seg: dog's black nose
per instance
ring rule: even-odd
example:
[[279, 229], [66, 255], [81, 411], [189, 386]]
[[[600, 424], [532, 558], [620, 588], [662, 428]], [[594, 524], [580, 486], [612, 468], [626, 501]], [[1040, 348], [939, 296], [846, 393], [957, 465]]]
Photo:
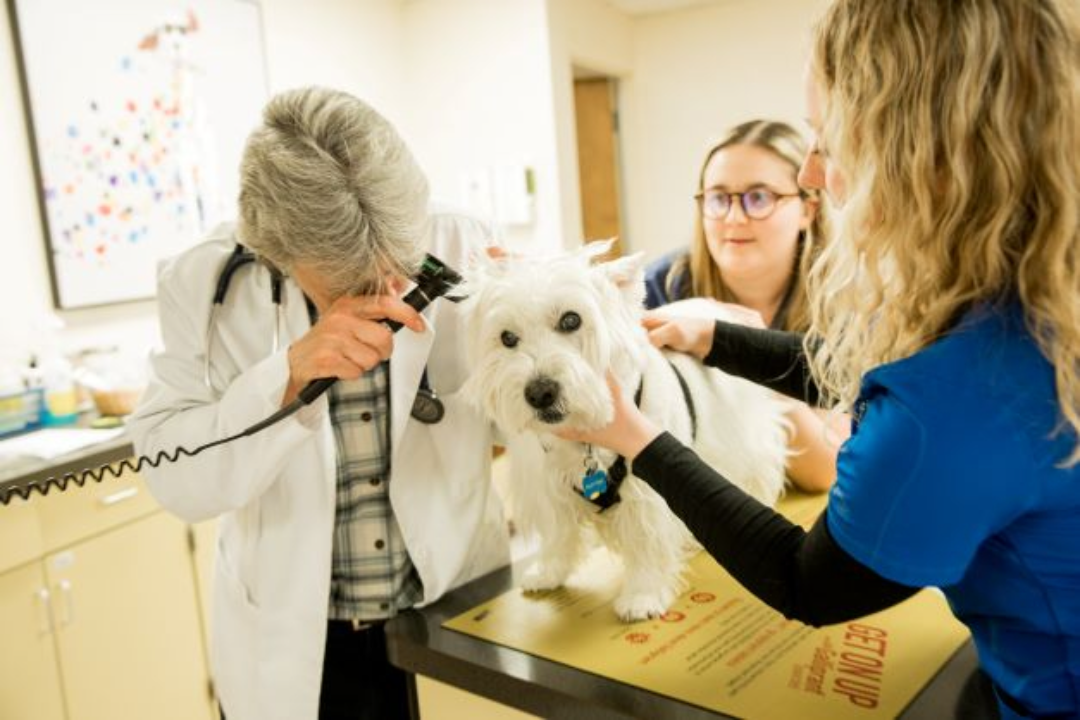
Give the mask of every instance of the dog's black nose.
[[560, 388], [558, 383], [548, 378], [539, 378], [531, 381], [525, 386], [525, 397], [530, 406], [538, 410], [544, 410], [550, 408], [558, 399]]

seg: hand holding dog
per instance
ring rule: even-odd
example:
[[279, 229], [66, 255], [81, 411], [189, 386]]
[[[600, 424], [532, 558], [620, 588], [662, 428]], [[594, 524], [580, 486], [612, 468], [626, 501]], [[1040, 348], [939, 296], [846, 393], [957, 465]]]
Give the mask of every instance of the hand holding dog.
[[614, 417], [610, 423], [603, 427], [589, 430], [571, 429], [559, 430], [556, 434], [564, 439], [583, 443], [587, 443], [613, 450], [629, 460], [633, 460], [640, 452], [661, 434], [662, 430], [644, 415], [631, 398], [626, 395], [612, 376], [608, 373], [607, 380], [614, 407]]

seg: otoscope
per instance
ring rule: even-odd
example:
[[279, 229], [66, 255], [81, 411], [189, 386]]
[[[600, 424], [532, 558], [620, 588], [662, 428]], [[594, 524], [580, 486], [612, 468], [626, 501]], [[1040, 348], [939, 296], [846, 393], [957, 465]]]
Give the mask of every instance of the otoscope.
[[[7, 505], [14, 495], [26, 501], [34, 491], [46, 496], [50, 488], [56, 487], [63, 492], [72, 481], [80, 488], [90, 479], [100, 483], [108, 475], [119, 477], [124, 470], [139, 471], [146, 465], [155, 468], [165, 462], [176, 463], [181, 455], [192, 457], [208, 449], [250, 436], [280, 421], [313, 402], [336, 382], [338, 378], [320, 378], [309, 383], [302, 389], [295, 400], [265, 419], [232, 436], [207, 443], [192, 450], [179, 446], [173, 452], [161, 451], [154, 456], [139, 456], [135, 462], [127, 458], [116, 465], [104, 465], [95, 469], [89, 468], [55, 477], [32, 481], [24, 487], [13, 487], [0, 491], [0, 504]], [[462, 282], [461, 276], [433, 255], [427, 254], [413, 279], [417, 284], [401, 299], [420, 313], [434, 300], [447, 294], [451, 289]], [[403, 327], [399, 321], [385, 320], [385, 324], [394, 332]], [[454, 302], [461, 297], [449, 297]]]
[[[461, 277], [446, 264], [433, 255], [427, 254], [420, 266], [420, 270], [413, 279], [417, 285], [400, 299], [417, 312], [421, 312], [436, 299], [445, 295], [456, 285], [461, 284]], [[331, 377], [310, 381], [293, 401], [266, 419], [253, 425], [243, 432], [237, 437], [242, 437], [256, 433], [291, 415], [305, 405], [309, 405], [339, 380]], [[383, 320], [393, 333], [401, 329], [401, 324], [396, 320]]]

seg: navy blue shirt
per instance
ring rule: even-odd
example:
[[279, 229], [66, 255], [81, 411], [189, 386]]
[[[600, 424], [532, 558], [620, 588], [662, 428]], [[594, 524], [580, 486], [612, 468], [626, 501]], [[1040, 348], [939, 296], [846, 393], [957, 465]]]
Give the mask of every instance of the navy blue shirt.
[[971, 314], [947, 337], [909, 358], [877, 368], [866, 375], [856, 410], [855, 432], [842, 448], [828, 507], [828, 529], [840, 547], [880, 575], [905, 586], [941, 586], [956, 616], [970, 628], [982, 663], [998, 685], [1033, 711], [1080, 712], [1080, 466], [1059, 467], [1077, 444], [1074, 431], [1053, 432], [1061, 425], [1053, 369], [1025, 328], [1019, 305], [998, 312], [983, 308]]
[[646, 309], [653, 309], [669, 303], [689, 296], [689, 286], [690, 280], [686, 264], [682, 265], [683, 271], [673, 279], [672, 293], [667, 291], [668, 278], [675, 262], [687, 255], [685, 249], [664, 256], [649, 264], [645, 273], [645, 282], [646, 292], [645, 305]]

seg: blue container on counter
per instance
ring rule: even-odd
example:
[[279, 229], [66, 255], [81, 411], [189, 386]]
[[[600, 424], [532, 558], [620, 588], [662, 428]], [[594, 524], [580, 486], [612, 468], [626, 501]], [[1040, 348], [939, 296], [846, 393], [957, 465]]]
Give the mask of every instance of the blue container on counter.
[[43, 425], [45, 412], [45, 394], [43, 388], [31, 388], [20, 392], [0, 394], [0, 438], [11, 436], [39, 428]]

